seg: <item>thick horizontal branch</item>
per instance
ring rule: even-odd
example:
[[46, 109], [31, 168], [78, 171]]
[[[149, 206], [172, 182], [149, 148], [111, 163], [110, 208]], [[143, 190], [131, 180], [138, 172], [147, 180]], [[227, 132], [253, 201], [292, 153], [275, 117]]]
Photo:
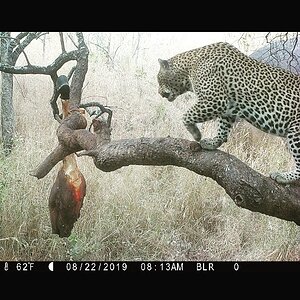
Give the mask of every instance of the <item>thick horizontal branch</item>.
[[[108, 173], [124, 166], [135, 165], [152, 165], [157, 166], [172, 165], [188, 169], [198, 174], [211, 178], [224, 188], [226, 192], [234, 201], [236, 205], [257, 212], [287, 220], [292, 221], [300, 225], [300, 186], [292, 186], [280, 185], [270, 178], [263, 175], [252, 169], [236, 157], [222, 151], [209, 151], [201, 150], [197, 143], [182, 139], [168, 137], [164, 138], [144, 138], [114, 141], [103, 145], [94, 150], [86, 151], [80, 155], [89, 155], [94, 157], [94, 162], [97, 168]], [[201, 193], [201, 186], [199, 186], [199, 193]]]

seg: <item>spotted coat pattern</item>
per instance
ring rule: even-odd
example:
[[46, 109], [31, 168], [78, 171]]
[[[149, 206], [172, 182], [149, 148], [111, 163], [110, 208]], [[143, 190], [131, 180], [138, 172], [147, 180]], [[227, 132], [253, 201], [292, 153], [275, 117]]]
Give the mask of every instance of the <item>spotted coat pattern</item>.
[[[271, 174], [271, 178], [280, 183], [290, 183], [300, 178], [300, 77], [288, 71], [258, 61], [244, 54], [235, 47], [227, 43], [220, 42], [178, 54], [167, 60], [159, 59], [160, 69], [157, 77], [159, 85], [159, 94], [173, 102], [178, 96], [188, 91], [194, 92], [197, 96], [198, 102], [186, 111], [183, 117], [183, 123], [195, 140], [199, 142], [203, 149], [214, 150], [226, 142], [232, 125], [237, 118], [243, 118], [256, 127], [268, 133], [287, 138], [289, 148], [295, 160], [296, 167], [293, 171], [281, 173], [277, 172]], [[196, 124], [214, 119], [218, 121], [218, 130], [216, 136], [210, 139], [201, 139], [201, 133]]]

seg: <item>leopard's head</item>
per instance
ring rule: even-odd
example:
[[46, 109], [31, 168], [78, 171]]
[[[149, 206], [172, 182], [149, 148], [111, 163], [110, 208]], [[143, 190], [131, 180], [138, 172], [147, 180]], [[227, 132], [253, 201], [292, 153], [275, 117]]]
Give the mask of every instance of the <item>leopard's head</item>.
[[158, 59], [160, 65], [160, 69], [157, 76], [159, 87], [158, 91], [161, 96], [165, 98], [169, 101], [173, 101], [180, 95], [190, 90], [190, 84], [189, 79], [186, 73], [172, 66], [171, 62], [167, 60]]

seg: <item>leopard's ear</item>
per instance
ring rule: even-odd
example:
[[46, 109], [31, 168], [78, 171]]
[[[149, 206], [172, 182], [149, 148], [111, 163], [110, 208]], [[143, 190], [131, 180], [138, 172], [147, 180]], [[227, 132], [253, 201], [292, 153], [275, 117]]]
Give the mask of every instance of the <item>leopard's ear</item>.
[[162, 69], [168, 70], [170, 68], [169, 64], [167, 60], [158, 59], [158, 61]]

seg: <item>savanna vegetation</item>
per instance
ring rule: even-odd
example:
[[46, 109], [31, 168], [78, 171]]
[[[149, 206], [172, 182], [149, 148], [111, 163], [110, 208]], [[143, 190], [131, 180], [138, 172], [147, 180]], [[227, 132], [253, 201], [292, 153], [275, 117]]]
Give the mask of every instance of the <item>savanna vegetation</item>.
[[[295, 223], [283, 220], [237, 207], [232, 200], [216, 182], [185, 169], [172, 166], [130, 166], [108, 173], [97, 170], [89, 157], [79, 157], [78, 164], [87, 181], [87, 192], [80, 215], [69, 238], [61, 238], [51, 232], [48, 207], [48, 197], [59, 166], [55, 167], [46, 177], [38, 180], [28, 174], [53, 150], [56, 140], [56, 131], [58, 124], [53, 118], [49, 102], [53, 88], [51, 79], [42, 75], [14, 75], [14, 101], [16, 128], [15, 145], [10, 155], [0, 154], [0, 260], [216, 260], [279, 261], [300, 259], [300, 229]], [[249, 53], [264, 41], [264, 34], [255, 33], [246, 35], [239, 34], [195, 33], [130, 33], [85, 33], [85, 39], [90, 51], [89, 65], [82, 96], [82, 102], [97, 101], [110, 106], [113, 111], [112, 130], [112, 139], [171, 136], [191, 139], [181, 121], [182, 114], [195, 100], [195, 96], [189, 93], [183, 95], [173, 103], [169, 103], [158, 95], [156, 77], [159, 67], [157, 59], [169, 57], [179, 52], [221, 40], [230, 42]], [[233, 129], [230, 139], [221, 149], [234, 155], [258, 172], [266, 175], [275, 170], [291, 169], [293, 163], [283, 139], [263, 133], [243, 122], [239, 122]], [[42, 41], [35, 41], [27, 53], [34, 63], [44, 65], [55, 58], [55, 52], [59, 47], [59, 38], [52, 35], [46, 35]], [[213, 122], [202, 125], [204, 136], [211, 136], [216, 129]], [[68, 63], [64, 68], [68, 72], [70, 67]]]

